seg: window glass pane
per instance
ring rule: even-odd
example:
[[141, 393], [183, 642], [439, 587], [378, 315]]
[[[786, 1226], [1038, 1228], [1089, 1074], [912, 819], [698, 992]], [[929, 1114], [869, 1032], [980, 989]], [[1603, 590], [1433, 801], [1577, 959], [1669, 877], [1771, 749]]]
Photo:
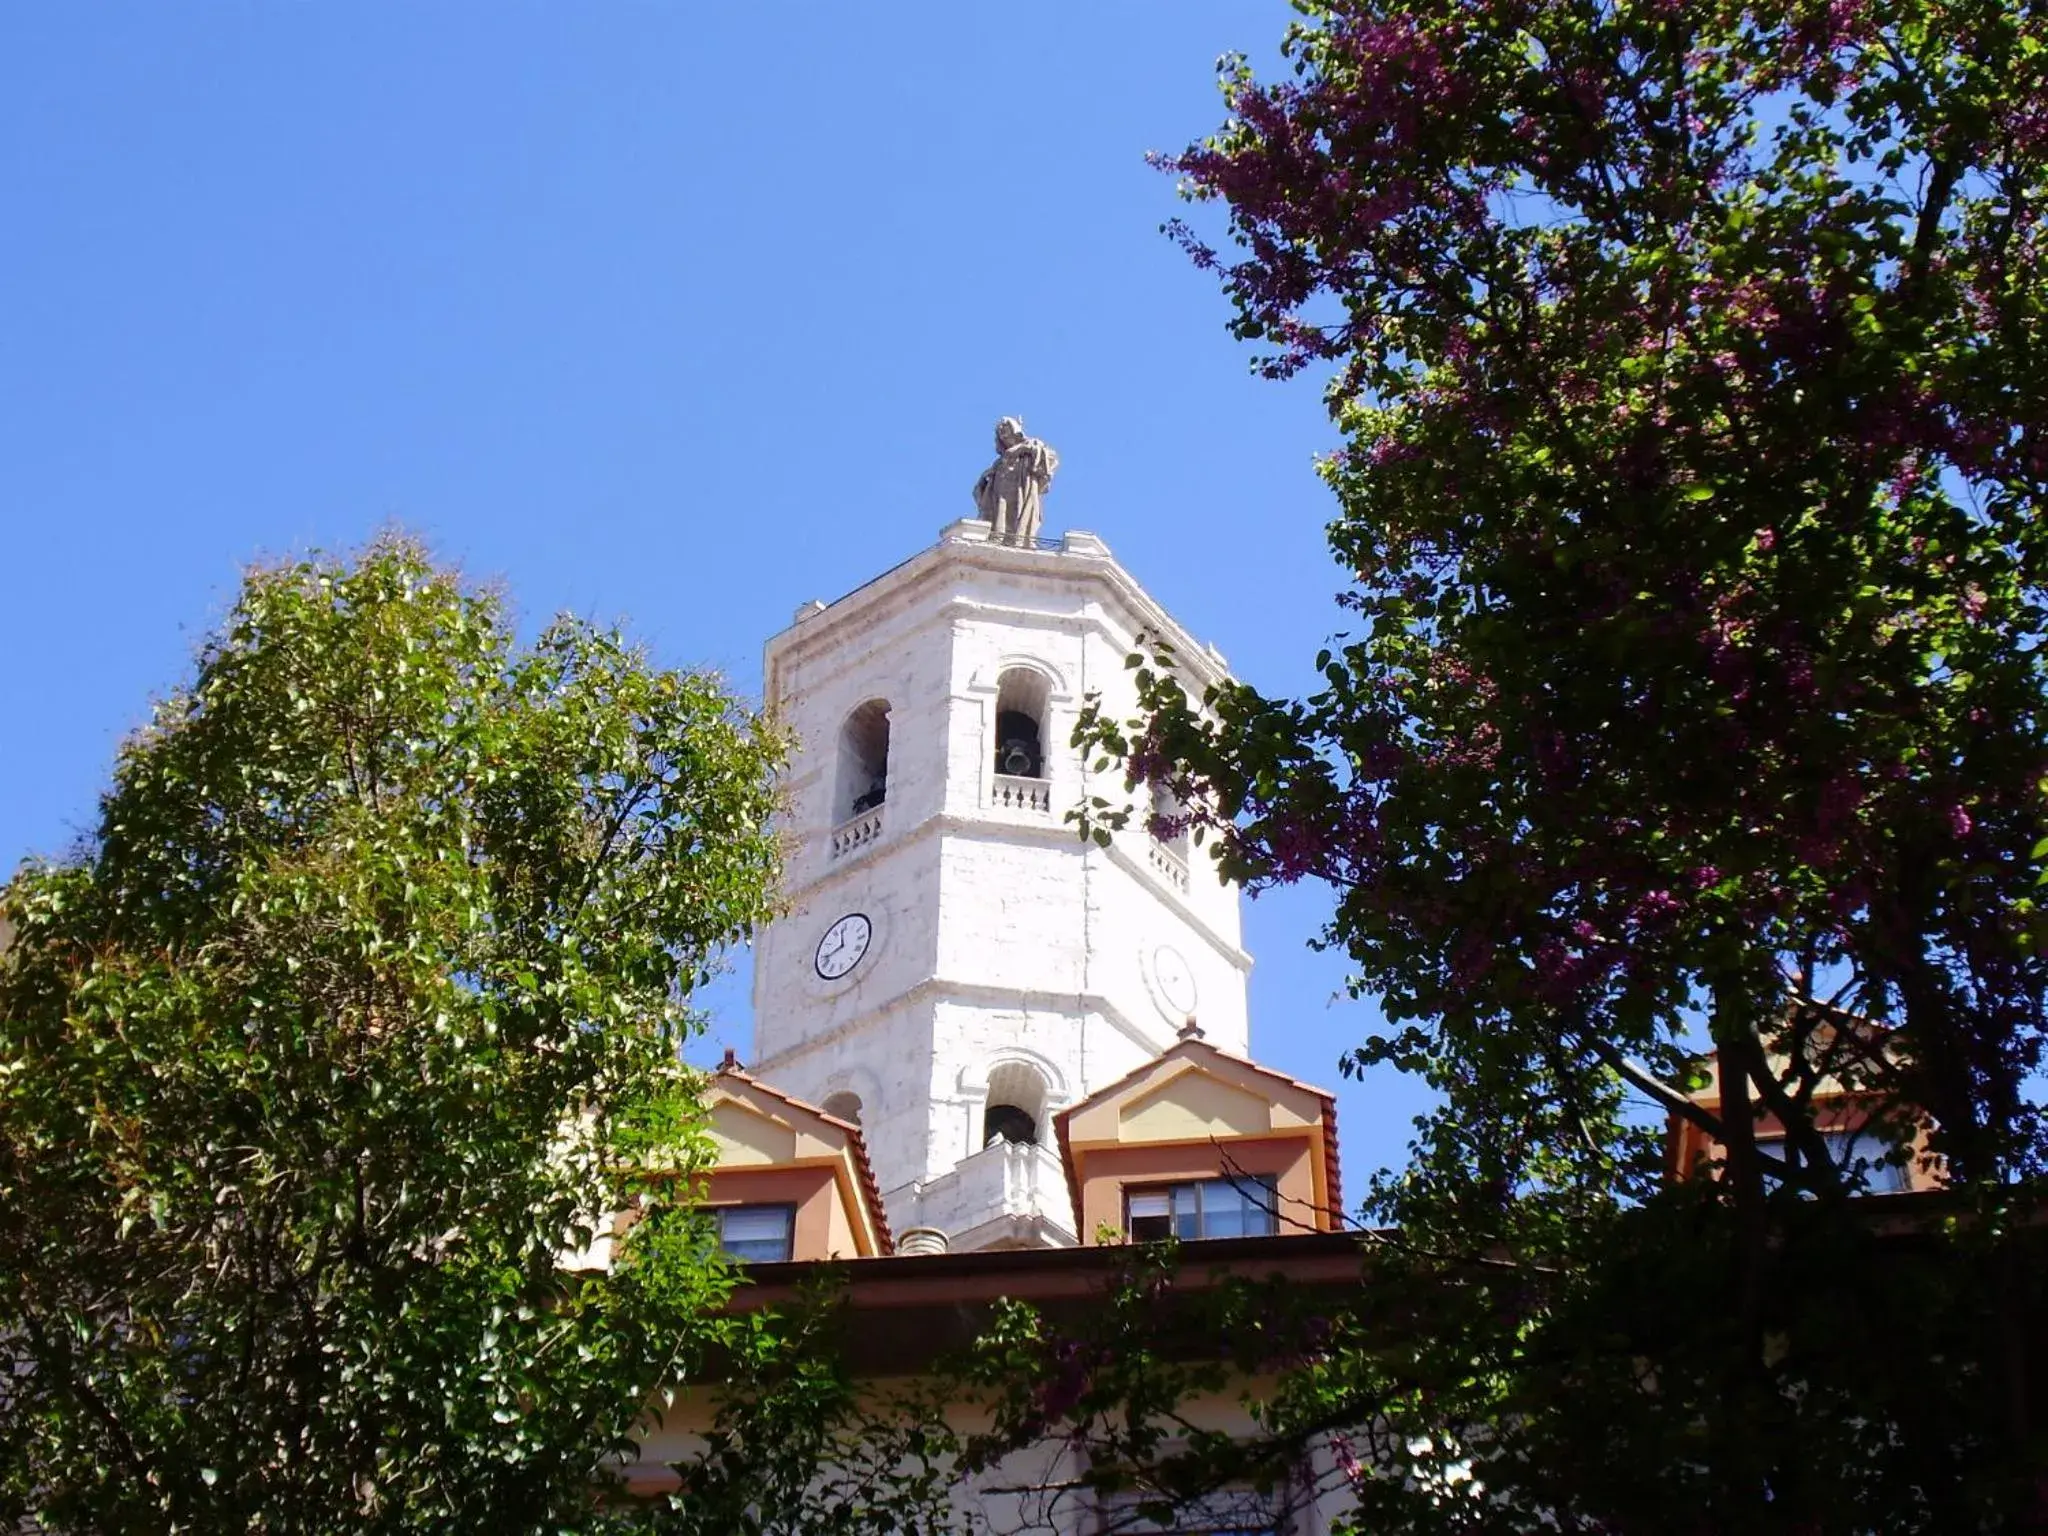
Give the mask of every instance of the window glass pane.
[[1271, 1235], [1276, 1229], [1276, 1204], [1275, 1181], [1270, 1178], [1239, 1177], [1222, 1183], [1216, 1190], [1216, 1199], [1219, 1211], [1219, 1227], [1215, 1235]]
[[1253, 1204], [1242, 1189], [1229, 1182], [1217, 1182], [1204, 1188], [1205, 1235], [1216, 1238], [1241, 1236], [1264, 1231], [1264, 1213]]
[[736, 1241], [757, 1241], [777, 1238], [787, 1233], [789, 1213], [784, 1207], [731, 1207], [724, 1210], [724, 1232], [727, 1237]]
[[1233, 1183], [1229, 1189], [1234, 1201], [1235, 1214], [1240, 1230], [1244, 1235], [1263, 1234], [1268, 1230], [1271, 1219], [1272, 1195], [1262, 1187]]
[[1272, 1234], [1276, 1229], [1272, 1209], [1272, 1180], [1261, 1177], [1240, 1176], [1234, 1179], [1206, 1180], [1173, 1186], [1170, 1192], [1173, 1234], [1184, 1240]]
[[[1787, 1140], [1783, 1135], [1760, 1136], [1756, 1138], [1757, 1149], [1769, 1160], [1764, 1167], [1764, 1177], [1775, 1184], [1776, 1176], [1771, 1170], [1773, 1163], [1790, 1163], [1791, 1156]], [[1800, 1198], [1812, 1199], [1814, 1195], [1809, 1191], [1803, 1189], [1799, 1191]], [[1831, 1156], [1834, 1148], [1829, 1148]]]
[[722, 1208], [719, 1213], [721, 1247], [732, 1257], [755, 1262], [777, 1262], [789, 1259], [791, 1255], [794, 1210], [787, 1206], [742, 1206]]
[[1831, 1157], [1846, 1176], [1851, 1174], [1859, 1161], [1865, 1164], [1863, 1171], [1864, 1189], [1873, 1193], [1903, 1192], [1907, 1187], [1907, 1169], [1882, 1162], [1891, 1153], [1891, 1144], [1879, 1134], [1870, 1130], [1836, 1130], [1822, 1133]]
[[1170, 1195], [1166, 1190], [1128, 1193], [1126, 1204], [1126, 1226], [1131, 1239], [1137, 1241], [1150, 1241], [1168, 1236], [1171, 1230], [1171, 1214]]
[[1195, 1181], [1175, 1185], [1168, 1189], [1126, 1193], [1126, 1226], [1133, 1240], [1149, 1240], [1170, 1235], [1186, 1240], [1273, 1234], [1277, 1229], [1274, 1208], [1274, 1180], [1268, 1176], [1238, 1176], [1232, 1178]]
[[[1865, 1193], [1897, 1193], [1909, 1190], [1908, 1168], [1882, 1162], [1891, 1152], [1892, 1144], [1876, 1131], [1835, 1129], [1820, 1132], [1820, 1138], [1833, 1165], [1847, 1178], [1853, 1174], [1859, 1159], [1864, 1165], [1860, 1190]], [[1786, 1139], [1781, 1136], [1757, 1137], [1758, 1148], [1774, 1159], [1785, 1160], [1789, 1154]]]

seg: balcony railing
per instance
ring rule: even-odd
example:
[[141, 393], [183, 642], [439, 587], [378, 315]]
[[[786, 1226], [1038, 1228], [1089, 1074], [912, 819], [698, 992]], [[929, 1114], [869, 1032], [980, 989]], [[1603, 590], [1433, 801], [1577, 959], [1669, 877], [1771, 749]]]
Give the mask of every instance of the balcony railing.
[[884, 806], [879, 805], [855, 815], [834, 828], [830, 835], [830, 857], [836, 859], [867, 845], [879, 837], [883, 826]]
[[1190, 889], [1190, 879], [1187, 863], [1180, 855], [1157, 840], [1151, 838], [1148, 842], [1148, 856], [1150, 864], [1156, 872], [1178, 891], [1185, 893]]
[[965, 1158], [945, 1174], [923, 1185], [917, 1194], [916, 1222], [959, 1235], [998, 1217], [1038, 1217], [1070, 1234], [1073, 1223], [1071, 1196], [1058, 1154], [1047, 1146], [998, 1140]]
[[1000, 774], [996, 774], [993, 779], [991, 795], [992, 804], [999, 808], [1048, 814], [1051, 809], [1050, 785], [1047, 780]]

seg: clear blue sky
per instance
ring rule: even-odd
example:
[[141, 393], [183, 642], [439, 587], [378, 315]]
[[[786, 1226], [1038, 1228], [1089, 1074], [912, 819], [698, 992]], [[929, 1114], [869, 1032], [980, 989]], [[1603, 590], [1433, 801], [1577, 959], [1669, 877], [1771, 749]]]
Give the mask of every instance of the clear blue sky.
[[[756, 691], [761, 644], [804, 598], [836, 596], [929, 542], [968, 505], [996, 415], [1019, 412], [1063, 457], [1047, 524], [1095, 529], [1148, 588], [1254, 684], [1297, 687], [1339, 614], [1312, 456], [1334, 442], [1314, 387], [1254, 381], [1216, 288], [1156, 231], [1178, 207], [1142, 154], [1196, 139], [1220, 120], [1211, 64], [1227, 48], [1270, 52], [1289, 16], [1283, 4], [1213, 0], [762, 6], [668, 3], [16, 3], [0, 17], [0, 293], [0, 645], [0, 863], [61, 850], [89, 821], [116, 744], [176, 682], [251, 558], [354, 545], [388, 522], [414, 529], [475, 576], [502, 579], [529, 622], [563, 609], [625, 621], [665, 662], [707, 664]], [[1418, 1095], [1399, 1081], [1341, 1085], [1335, 1059], [1376, 1024], [1369, 1008], [1338, 1000], [1342, 963], [1306, 951], [1328, 899], [1302, 890], [1249, 904], [1254, 1052], [1274, 1066], [1339, 1089], [1348, 1181], [1400, 1156]], [[718, 987], [716, 1039], [748, 1042], [744, 976]]]

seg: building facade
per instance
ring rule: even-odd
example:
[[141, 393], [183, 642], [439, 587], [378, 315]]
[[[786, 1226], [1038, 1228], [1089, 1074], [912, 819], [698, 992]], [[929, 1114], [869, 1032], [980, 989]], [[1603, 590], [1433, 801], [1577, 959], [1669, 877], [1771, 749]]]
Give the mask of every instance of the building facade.
[[1237, 894], [1177, 838], [1155, 836], [1145, 813], [1103, 847], [1082, 839], [1067, 813], [1094, 795], [1123, 803], [1122, 769], [1096, 772], [1068, 742], [1088, 695], [1120, 718], [1135, 701], [1127, 656], [1163, 642], [1193, 695], [1226, 676], [1222, 656], [1188, 636], [1089, 533], [1026, 543], [1001, 540], [978, 518], [945, 529], [938, 543], [830, 605], [810, 603], [766, 647], [767, 706], [795, 738], [787, 791], [788, 913], [759, 935], [755, 954], [753, 1075], [862, 1128], [892, 1226], [911, 1250], [1064, 1247], [1080, 1237], [1051, 1130], [1058, 1113], [1165, 1052], [1192, 1016], [1212, 1044], [1241, 1055], [1247, 1050], [1246, 976]]

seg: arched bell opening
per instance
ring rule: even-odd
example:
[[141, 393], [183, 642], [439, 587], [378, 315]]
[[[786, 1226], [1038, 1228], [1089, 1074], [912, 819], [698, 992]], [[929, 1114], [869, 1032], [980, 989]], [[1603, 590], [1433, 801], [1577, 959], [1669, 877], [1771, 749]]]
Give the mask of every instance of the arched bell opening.
[[1000, 674], [996, 699], [994, 768], [998, 774], [1018, 778], [1041, 779], [1047, 777], [1045, 744], [1049, 717], [1050, 684], [1042, 674], [1026, 668], [1012, 668]]
[[1046, 1113], [1049, 1091], [1044, 1077], [1032, 1066], [1019, 1062], [1003, 1062], [989, 1072], [988, 1093], [983, 1120], [982, 1146], [986, 1147], [1000, 1140], [1016, 1143], [1038, 1144]]
[[1153, 839], [1185, 861], [1189, 855], [1191, 818], [1186, 807], [1171, 787], [1162, 782], [1151, 785], [1151, 812], [1148, 822], [1148, 829]]
[[886, 799], [890, 729], [890, 706], [886, 700], [877, 699], [864, 702], [847, 717], [840, 734], [834, 816], [835, 825], [878, 806]]

